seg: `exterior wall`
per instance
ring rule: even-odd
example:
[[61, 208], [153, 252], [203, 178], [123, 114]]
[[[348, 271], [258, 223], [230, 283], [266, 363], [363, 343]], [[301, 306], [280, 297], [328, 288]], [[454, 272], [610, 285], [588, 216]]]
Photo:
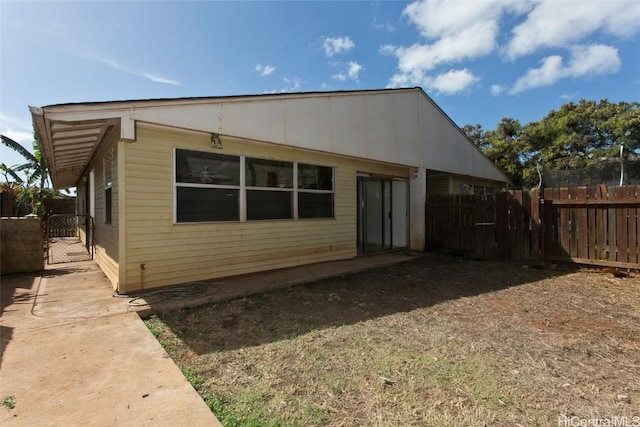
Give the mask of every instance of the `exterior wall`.
[[490, 187], [494, 193], [507, 186], [503, 183], [497, 183], [493, 181], [484, 180], [479, 178], [463, 176], [458, 176], [454, 175], [452, 178], [452, 183], [451, 194], [469, 194], [463, 192], [463, 185], [470, 186], [475, 186]]
[[441, 194], [445, 195], [447, 194], [451, 194], [451, 175], [447, 174], [441, 174], [437, 175], [427, 175], [427, 195]]
[[[94, 172], [94, 179], [92, 191], [95, 206], [91, 209], [94, 213], [95, 229], [95, 246], [94, 259], [109, 279], [115, 289], [119, 280], [119, 246], [118, 242], [119, 218], [119, 210], [118, 195], [119, 191], [118, 178], [118, 156], [117, 141], [113, 139], [97, 154], [89, 169]], [[112, 192], [111, 197], [112, 208], [111, 223], [106, 223], [105, 182], [104, 157], [108, 150], [112, 150]], [[78, 190], [84, 192], [84, 187], [79, 185]], [[91, 185], [88, 178], [87, 183], [82, 185]], [[81, 201], [86, 203], [83, 196]]]
[[423, 109], [421, 127], [421, 133], [424, 146], [423, 153], [423, 164], [427, 169], [440, 171], [453, 174], [473, 176], [488, 180], [493, 180], [499, 182], [508, 182], [507, 178], [502, 173], [464, 134], [458, 126], [429, 98], [425, 97], [425, 102], [421, 105]]
[[448, 173], [481, 177], [485, 179], [506, 182], [506, 178], [463, 133], [459, 128], [420, 88], [378, 91], [317, 94], [302, 94], [228, 98], [169, 104], [145, 108], [139, 105], [132, 109], [132, 119], [157, 124], [191, 129], [306, 149], [441, 171]]
[[425, 94], [419, 89], [396, 89], [379, 91], [268, 95], [226, 98], [167, 104], [167, 108], [159, 102], [156, 107], [135, 106], [131, 111], [132, 120], [220, 134], [251, 140], [258, 140], [286, 146], [337, 154], [390, 163], [420, 166], [422, 151], [420, 136], [420, 104], [426, 102]]
[[0, 272], [4, 274], [22, 272], [32, 272], [44, 270], [44, 241], [42, 223], [39, 218], [30, 218], [2, 218], [0, 221], [0, 230], [1, 234], [0, 239], [1, 246], [0, 251]]
[[[209, 135], [154, 126], [138, 124], [136, 142], [121, 145], [125, 151], [124, 179], [126, 183], [124, 224], [126, 263], [121, 274], [119, 292], [147, 289], [192, 281], [203, 280], [325, 261], [356, 257], [356, 174], [362, 172], [408, 178], [410, 170], [406, 167], [353, 159], [345, 157], [237, 139], [223, 138], [223, 150], [210, 149]], [[173, 151], [174, 147], [228, 154], [315, 164], [335, 168], [335, 219], [280, 220], [191, 224], [173, 224]]]
[[489, 187], [493, 189], [492, 191], [496, 192], [506, 187], [506, 183], [497, 182], [474, 177], [448, 174], [433, 174], [427, 176], [427, 194], [436, 195], [463, 194], [463, 185]]

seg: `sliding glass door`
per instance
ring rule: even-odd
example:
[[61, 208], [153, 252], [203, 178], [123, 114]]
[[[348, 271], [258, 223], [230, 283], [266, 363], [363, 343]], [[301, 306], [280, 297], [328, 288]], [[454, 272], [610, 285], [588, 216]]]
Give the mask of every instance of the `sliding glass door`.
[[406, 182], [375, 178], [363, 177], [358, 177], [357, 187], [358, 207], [357, 235], [358, 239], [358, 253], [362, 254], [382, 251], [406, 246]]

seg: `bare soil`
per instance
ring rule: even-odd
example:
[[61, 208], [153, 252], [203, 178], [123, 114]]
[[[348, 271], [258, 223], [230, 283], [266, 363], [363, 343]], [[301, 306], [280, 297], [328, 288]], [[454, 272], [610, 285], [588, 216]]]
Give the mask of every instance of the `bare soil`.
[[640, 417], [640, 277], [619, 278], [610, 273], [594, 270], [537, 269], [509, 263], [483, 262], [429, 254], [398, 265], [249, 297], [156, 316], [147, 323], [178, 365], [199, 379], [198, 387], [225, 425], [288, 425], [371, 426], [428, 425], [555, 426], [564, 420], [586, 420]]

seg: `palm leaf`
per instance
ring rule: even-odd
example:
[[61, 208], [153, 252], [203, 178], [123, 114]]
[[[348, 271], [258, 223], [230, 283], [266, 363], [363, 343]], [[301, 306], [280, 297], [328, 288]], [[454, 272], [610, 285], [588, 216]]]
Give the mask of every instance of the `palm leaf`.
[[3, 144], [12, 149], [20, 154], [29, 162], [37, 164], [39, 163], [38, 159], [30, 152], [26, 149], [20, 144], [12, 139], [4, 135], [0, 135], [0, 138]]
[[1, 169], [4, 174], [7, 174], [11, 176], [15, 181], [16, 182], [21, 184], [23, 183], [23, 179], [18, 175], [14, 169], [15, 168], [7, 167], [4, 163], [0, 163], [0, 171]]

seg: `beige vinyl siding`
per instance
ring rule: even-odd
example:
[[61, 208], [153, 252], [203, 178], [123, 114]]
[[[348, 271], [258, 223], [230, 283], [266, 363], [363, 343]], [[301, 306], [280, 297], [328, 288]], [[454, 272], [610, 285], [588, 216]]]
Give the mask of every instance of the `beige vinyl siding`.
[[427, 195], [445, 195], [450, 194], [450, 175], [427, 175]]
[[432, 195], [462, 194], [462, 185], [476, 185], [490, 187], [496, 192], [505, 187], [504, 183], [466, 176], [447, 174], [429, 174], [427, 177], [427, 194]]
[[[117, 287], [119, 274], [118, 270], [119, 266], [118, 261], [119, 257], [118, 250], [119, 205], [118, 200], [119, 185], [118, 184], [118, 162], [117, 141], [112, 139], [97, 155], [92, 164], [95, 175], [95, 188], [93, 189], [95, 196], [95, 244], [94, 259], [104, 272], [114, 287]], [[105, 153], [112, 148], [112, 188], [111, 192], [112, 206], [112, 210], [111, 223], [105, 223], [105, 180], [104, 161]]]
[[[365, 172], [408, 178], [409, 168], [356, 160], [333, 155], [223, 137], [223, 150], [211, 149], [208, 135], [138, 124], [136, 142], [125, 144], [126, 216], [126, 271], [125, 278], [127, 291], [147, 289], [198, 280], [203, 280], [325, 261], [356, 257], [356, 172]], [[305, 163], [333, 167], [335, 172], [335, 218], [319, 219], [173, 224], [173, 147], [227, 154]]]
[[462, 194], [462, 185], [476, 185], [489, 187], [493, 188], [494, 193], [499, 190], [505, 186], [505, 184], [493, 181], [477, 178], [464, 176], [454, 175], [452, 177], [452, 194]]

